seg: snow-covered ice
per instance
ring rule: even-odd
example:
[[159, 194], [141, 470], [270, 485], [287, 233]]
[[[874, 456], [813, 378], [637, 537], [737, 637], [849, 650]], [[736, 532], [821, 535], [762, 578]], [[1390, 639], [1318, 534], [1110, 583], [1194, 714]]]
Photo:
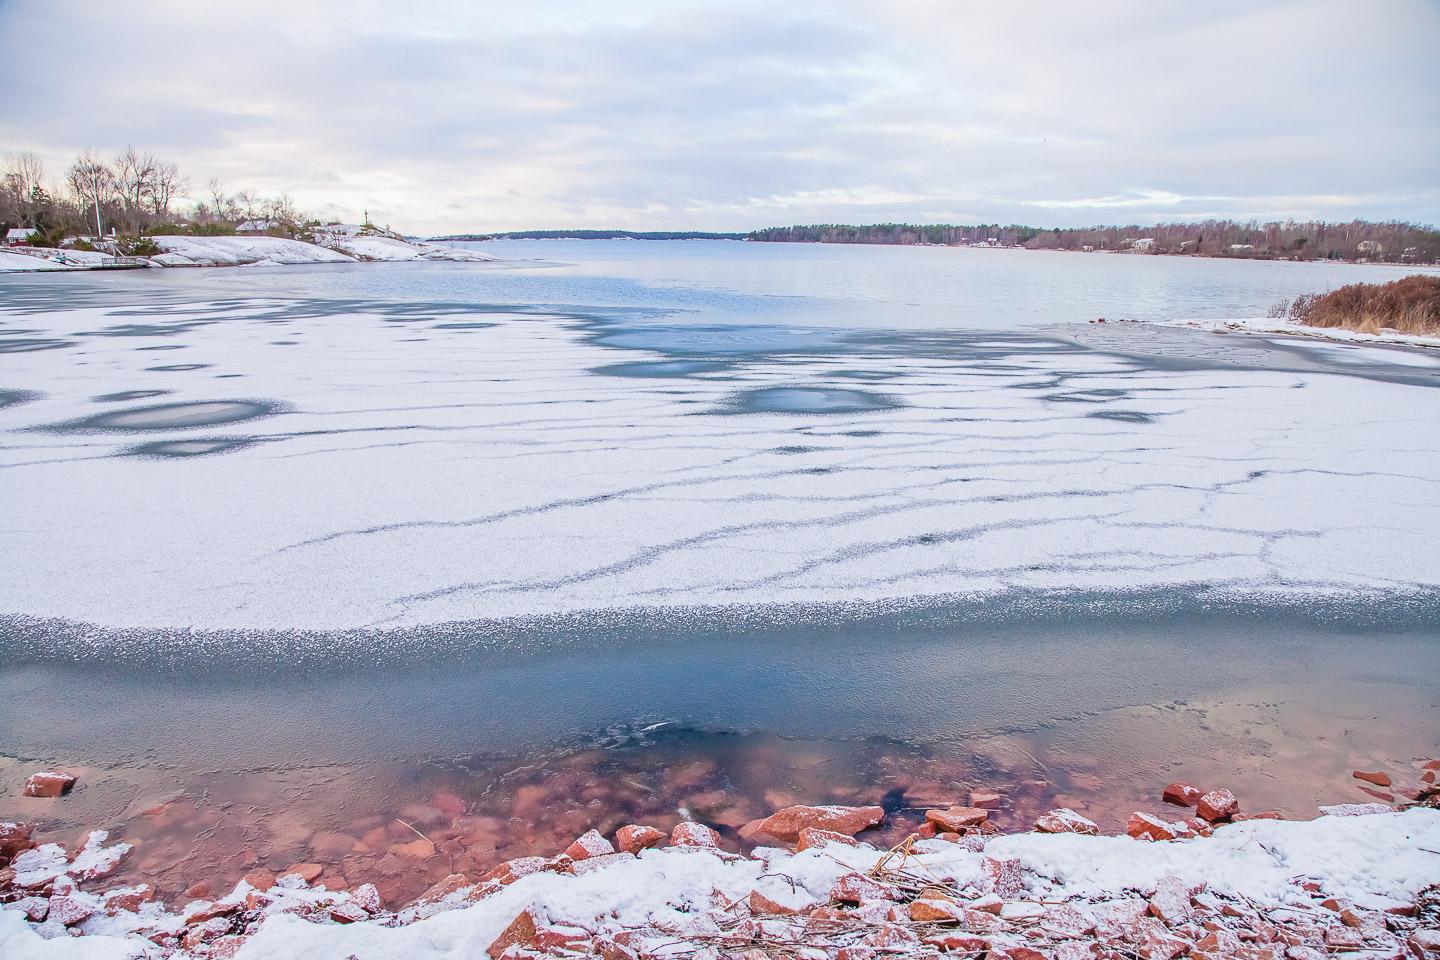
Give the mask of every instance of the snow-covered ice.
[[[1301, 371], [1155, 361], [1082, 347], [1050, 335], [805, 335], [761, 351], [747, 330], [732, 334], [450, 305], [268, 299], [122, 304], [12, 299], [5, 382], [0, 494], [12, 508], [0, 544], [10, 558], [4, 613], [126, 627], [332, 628], [436, 623], [606, 609], [967, 598], [1015, 591], [1184, 589], [1219, 596], [1303, 596], [1440, 589], [1440, 571], [1421, 563], [1440, 533], [1440, 391], [1338, 364]], [[243, 408], [255, 414], [213, 421], [208, 411]]]

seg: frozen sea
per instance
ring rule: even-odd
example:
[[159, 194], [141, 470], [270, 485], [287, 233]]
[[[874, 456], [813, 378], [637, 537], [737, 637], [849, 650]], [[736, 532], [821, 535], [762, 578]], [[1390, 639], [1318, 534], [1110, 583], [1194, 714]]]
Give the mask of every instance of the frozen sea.
[[[1099, 722], [1119, 711], [1190, 704], [1272, 704], [1270, 740], [1247, 749], [1304, 763], [1306, 744], [1368, 722], [1366, 749], [1401, 759], [1439, 740], [1440, 352], [1201, 332], [1119, 321], [1259, 317], [1277, 299], [1403, 273], [1380, 267], [947, 249], [687, 242], [513, 242], [481, 244], [504, 263], [357, 264], [0, 277], [0, 755], [116, 768], [162, 762], [183, 773], [227, 763], [265, 767], [516, 750], [637, 723], [810, 738], [888, 737], [903, 744]], [[1136, 725], [1071, 744], [1070, 755], [1121, 757], [1138, 749]], [[1165, 720], [1166, 745], [1218, 724], [1213, 713], [1192, 731]]]

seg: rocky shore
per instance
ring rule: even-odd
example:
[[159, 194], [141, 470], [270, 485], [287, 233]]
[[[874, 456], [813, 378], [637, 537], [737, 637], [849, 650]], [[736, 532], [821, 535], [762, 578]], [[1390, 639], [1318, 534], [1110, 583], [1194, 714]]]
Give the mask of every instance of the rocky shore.
[[[1416, 761], [1415, 784], [1393, 784], [1388, 774], [1356, 771], [1356, 777], [1397, 802], [1324, 806], [1318, 819], [1297, 822], [1245, 811], [1231, 791], [1170, 784], [1150, 811], [1136, 811], [1122, 836], [1106, 836], [1084, 815], [1063, 807], [1039, 816], [1030, 832], [1004, 834], [989, 819], [998, 793], [971, 790], [968, 805], [928, 809], [923, 824], [897, 844], [878, 847], [866, 842], [888, 818], [883, 806], [788, 806], [739, 829], [748, 854], [722, 848], [721, 833], [702, 823], [683, 819], [670, 832], [632, 823], [607, 836], [589, 829], [556, 855], [512, 858], [476, 875], [453, 874], [405, 904], [386, 903], [375, 883], [329, 888], [319, 864], [298, 864], [281, 874], [256, 869], [225, 894], [166, 906], [147, 884], [117, 884], [111, 879], [133, 848], [94, 830], [75, 851], [40, 839], [28, 824], [0, 823], [0, 955], [10, 960], [68, 957], [413, 960], [452, 957], [642, 960], [792, 957], [802, 960], [873, 960], [889, 956], [1080, 960], [1088, 958], [1311, 960], [1328, 957], [1440, 957], [1440, 760]], [[49, 770], [30, 779], [37, 796], [62, 796], [74, 782]]]

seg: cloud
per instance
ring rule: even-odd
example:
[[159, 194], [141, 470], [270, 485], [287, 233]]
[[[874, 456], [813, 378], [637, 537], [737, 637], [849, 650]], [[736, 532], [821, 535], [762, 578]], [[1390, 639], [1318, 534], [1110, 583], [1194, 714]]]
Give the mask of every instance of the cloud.
[[9, 48], [0, 144], [39, 151], [57, 172], [78, 149], [142, 146], [178, 160], [197, 184], [213, 176], [261, 192], [287, 191], [304, 206], [357, 216], [361, 208], [406, 230], [433, 231], [560, 226], [750, 228], [775, 222], [966, 218], [1062, 225], [1123, 218], [1143, 222], [1205, 211], [1239, 217], [1325, 214], [1440, 221], [1435, 156], [1440, 154], [1440, 59], [1432, 56], [1440, 10], [1431, 0], [1162, 3], [976, 5], [945, 0], [741, 2], [487, 4], [422, 2], [88, 3], [81, 0], [0, 0], [0, 32]]

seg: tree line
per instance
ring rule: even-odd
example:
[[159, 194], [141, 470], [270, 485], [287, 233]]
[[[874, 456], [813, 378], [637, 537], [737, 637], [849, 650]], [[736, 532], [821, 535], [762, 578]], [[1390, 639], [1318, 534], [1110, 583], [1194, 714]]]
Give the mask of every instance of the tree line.
[[[235, 227], [250, 220], [269, 224], [269, 232], [294, 236], [302, 231], [307, 220], [288, 197], [262, 197], [247, 191], [229, 192], [219, 180], [211, 179], [197, 195], [192, 195], [190, 181], [177, 165], [146, 151], [129, 148], [107, 159], [91, 149], [78, 154], [57, 179], [50, 178], [40, 157], [27, 151], [9, 156], [0, 167], [0, 229], [25, 228], [36, 230], [35, 245], [55, 246], [65, 237], [100, 238], [112, 234], [131, 239], [159, 233], [235, 233]], [[180, 200], [192, 201], [181, 210]]]
[[1432, 262], [1440, 259], [1440, 230], [1400, 221], [1376, 222], [1357, 220], [1342, 223], [1282, 221], [1275, 222], [1208, 220], [1189, 223], [1044, 229], [1030, 226], [989, 224], [970, 225], [885, 223], [868, 225], [820, 224], [766, 228], [747, 235], [753, 241], [881, 244], [988, 245], [1015, 246], [1044, 250], [1086, 250], [1277, 259], [1363, 259], [1390, 262]]

